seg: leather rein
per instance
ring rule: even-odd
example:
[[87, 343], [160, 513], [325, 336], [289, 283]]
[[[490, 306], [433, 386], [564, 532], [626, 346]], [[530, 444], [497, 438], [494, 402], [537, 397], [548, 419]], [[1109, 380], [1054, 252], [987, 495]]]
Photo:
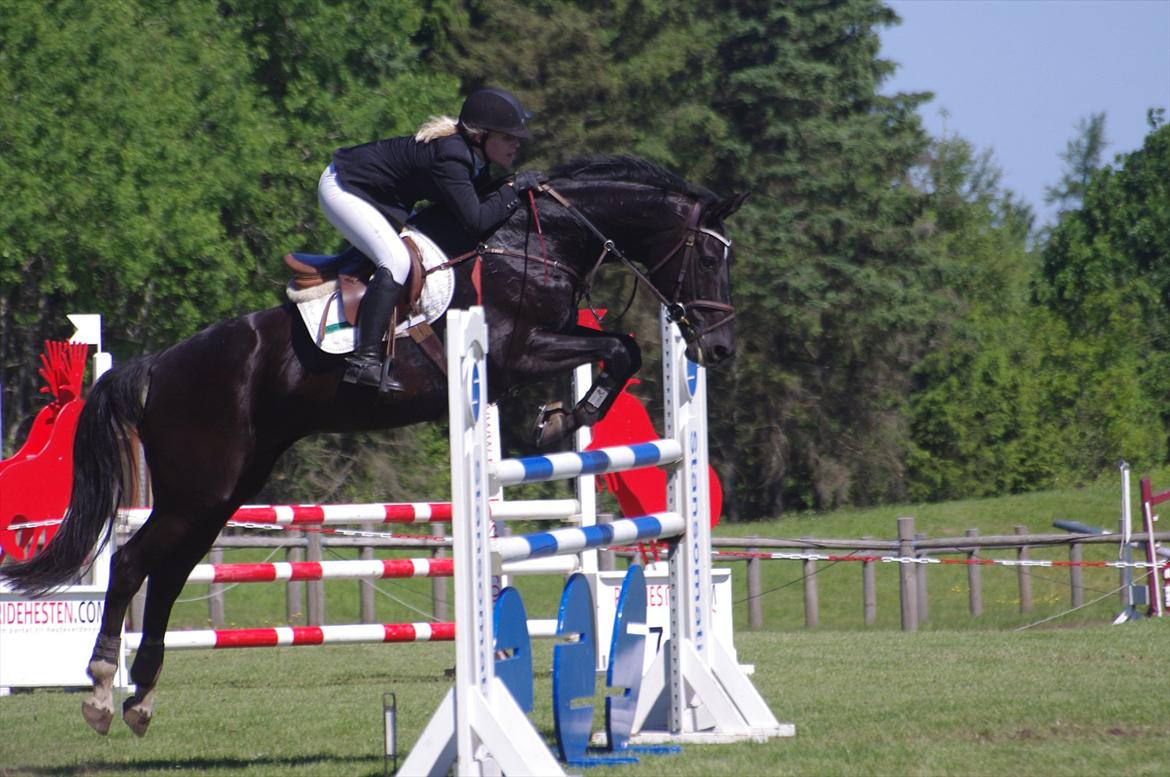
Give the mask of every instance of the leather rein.
[[[644, 273], [635, 266], [622, 251], [567, 199], [549, 185], [543, 184], [538, 189], [553, 198], [602, 243], [602, 250], [592, 267], [584, 277], [574, 268], [555, 260], [508, 249], [491, 247], [482, 242], [474, 249], [428, 270], [427, 274], [451, 267], [473, 258], [482, 260], [485, 255], [497, 255], [530, 260], [543, 259], [545, 266], [562, 272], [584, 287], [583, 296], [587, 296], [594, 277], [608, 256], [613, 254], [655, 298], [664, 306], [671, 321], [679, 325], [686, 341], [694, 341], [708, 333], [733, 321], [735, 317], [734, 306], [717, 300], [695, 299], [684, 304], [678, 301], [696, 260], [697, 244], [704, 236], [714, 239], [722, 244], [724, 261], [728, 258], [731, 242], [717, 232], [699, 226], [701, 215], [701, 204], [697, 202], [693, 205], [683, 233], [678, 242]], [[668, 299], [650, 279], [681, 251], [683, 255], [675, 285], [674, 299]], [[695, 309], [704, 309], [724, 312], [724, 316], [705, 329], [698, 329], [688, 317], [688, 313]], [[535, 200], [530, 197], [531, 208], [536, 212]], [[537, 227], [539, 232], [539, 216], [537, 215]]]

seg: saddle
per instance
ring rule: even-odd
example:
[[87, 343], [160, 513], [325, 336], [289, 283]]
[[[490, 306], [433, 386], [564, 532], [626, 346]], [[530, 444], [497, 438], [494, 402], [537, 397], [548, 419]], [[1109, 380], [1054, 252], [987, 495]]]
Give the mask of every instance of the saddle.
[[[353, 246], [338, 254], [326, 255], [295, 252], [285, 255], [283, 259], [293, 275], [286, 290], [289, 298], [299, 309], [303, 321], [318, 348], [330, 353], [349, 353], [353, 347], [353, 335], [361, 304], [374, 270], [373, 262]], [[445, 311], [453, 293], [453, 277], [439, 265], [446, 257], [424, 236], [406, 230], [400, 235], [410, 255], [410, 270], [395, 310], [388, 323], [387, 335], [393, 348], [394, 339], [409, 334], [444, 373], [446, 361], [442, 345], [429, 324]]]
[[[356, 325], [361, 301], [364, 296], [374, 269], [374, 263], [355, 247], [351, 246], [337, 255], [322, 255], [294, 252], [284, 255], [284, 263], [294, 272], [289, 288], [302, 291], [320, 286], [332, 281], [337, 281], [346, 321], [352, 326]], [[410, 258], [410, 270], [395, 312], [396, 317], [400, 320], [407, 320], [419, 303], [425, 279], [425, 272], [421, 250], [410, 234], [402, 234], [401, 238], [408, 250]]]

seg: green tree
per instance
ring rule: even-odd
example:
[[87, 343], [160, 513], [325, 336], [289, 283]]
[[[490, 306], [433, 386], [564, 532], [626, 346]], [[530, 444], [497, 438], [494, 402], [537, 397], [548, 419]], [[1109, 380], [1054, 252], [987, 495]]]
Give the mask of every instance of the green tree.
[[933, 150], [929, 181], [932, 221], [940, 227], [931, 237], [931, 247], [948, 276], [942, 286], [955, 296], [954, 316], [937, 335], [936, 344], [915, 370], [916, 388], [912, 398], [911, 496], [921, 500], [991, 495], [1078, 482], [1091, 478], [1123, 457], [1142, 465], [1161, 463], [1167, 455], [1167, 290], [1163, 271], [1170, 255], [1162, 232], [1166, 225], [1166, 139], [1153, 131], [1142, 150], [1120, 160], [1121, 169], [1101, 168], [1086, 175], [1082, 208], [1067, 211], [1036, 255], [1025, 251], [1024, 213], [993, 185], [982, 195], [966, 182], [991, 181], [964, 143], [941, 144]]
[[1170, 453], [1170, 261], [1170, 126], [1164, 125], [1161, 113], [1150, 113], [1150, 130], [1140, 150], [1117, 157], [1116, 166], [1099, 169], [1089, 180], [1081, 208], [1067, 214], [1053, 230], [1043, 250], [1042, 276], [1036, 286], [1036, 297], [1064, 322], [1074, 343], [1067, 356], [1072, 376], [1060, 394], [1066, 414], [1083, 421], [1084, 457], [1080, 467], [1090, 472], [1123, 455], [1138, 463], [1161, 463]]
[[1104, 112], [1092, 114], [1077, 124], [1077, 136], [1068, 142], [1066, 149], [1060, 156], [1066, 166], [1062, 180], [1055, 186], [1046, 188], [1045, 202], [1049, 204], [1057, 204], [1062, 212], [1074, 209], [1082, 203], [1085, 191], [1094, 173], [1101, 167], [1103, 154], [1107, 144], [1105, 133], [1106, 117]]
[[894, 13], [877, 2], [850, 0], [814, 4], [760, 0], [717, 4], [722, 22], [715, 107], [732, 129], [728, 141], [719, 145], [716, 180], [722, 188], [752, 191], [747, 213], [736, 225], [741, 263], [735, 268], [740, 351], [732, 374], [710, 376], [719, 394], [731, 397], [730, 411], [713, 423], [713, 448], [734, 459], [734, 510], [742, 517], [773, 515], [790, 508], [825, 508], [846, 502], [867, 503], [903, 496], [907, 433], [904, 400], [909, 388], [909, 369], [922, 349], [922, 335], [934, 313], [928, 260], [913, 229], [925, 203], [907, 175], [928, 142], [914, 110], [928, 95], [881, 96], [878, 90], [895, 65], [878, 57], [880, 28], [898, 22]]
[[106, 346], [118, 360], [161, 348], [214, 321], [281, 302], [285, 275], [278, 258], [289, 249], [324, 249], [340, 242], [334, 230], [317, 217], [315, 181], [336, 147], [410, 130], [430, 113], [459, 105], [457, 79], [422, 64], [412, 40], [424, 20], [414, 0], [384, 2], [147, 0], [25, 2], [0, 0], [0, 97], [13, 108], [0, 115], [0, 182], [9, 196], [0, 216], [0, 381], [4, 390], [5, 436], [11, 442], [19, 419], [37, 410], [37, 356], [44, 338], [65, 338], [71, 331], [63, 315], [70, 312], [98, 312], [104, 315]]
[[431, 114], [452, 111], [458, 104], [458, 80], [444, 72], [432, 70], [420, 62], [420, 49], [413, 39], [423, 23], [422, 5], [414, 0], [227, 0], [219, 3], [219, 13], [238, 36], [248, 58], [243, 73], [273, 117], [279, 133], [280, 155], [270, 160], [271, 170], [257, 185], [269, 230], [282, 235], [300, 236], [300, 244], [285, 247], [321, 250], [340, 241], [336, 231], [317, 214], [315, 190], [318, 177], [336, 148], [411, 132]]
[[1031, 210], [1000, 187], [1000, 173], [987, 150], [979, 154], [961, 137], [934, 141], [926, 154], [918, 184], [930, 203], [918, 227], [926, 237], [945, 310], [931, 330], [928, 351], [914, 368], [914, 389], [909, 398], [911, 445], [908, 460], [909, 496], [917, 501], [983, 496], [1024, 490], [1049, 483], [1059, 467], [1057, 438], [1046, 417], [1046, 388], [1041, 369], [1051, 324], [1031, 303], [1030, 285], [1037, 265], [1026, 244], [1032, 221]]
[[102, 4], [66, 0], [48, 5], [0, 1], [0, 98], [11, 108], [0, 115], [0, 181], [8, 195], [0, 217], [0, 343], [7, 410], [31, 412], [37, 354], [44, 338], [62, 338], [72, 332], [63, 316], [70, 311], [104, 313], [108, 341], [119, 356], [162, 346], [208, 322], [274, 298], [263, 272], [267, 245], [250, 230], [252, 187], [278, 152], [274, 126], [239, 73], [248, 70], [244, 52], [209, 4], [200, 2], [168, 3], [156, 10], [143, 3], [118, 2], [116, 14]]
[[525, 152], [530, 165], [549, 166], [583, 154], [631, 153], [665, 164], [686, 177], [701, 181], [710, 167], [711, 143], [727, 135], [726, 122], [712, 106], [714, 72], [710, 66], [719, 36], [714, 12], [704, 3], [651, 0], [621, 0], [614, 2], [567, 0], [481, 0], [462, 4], [467, 25], [458, 25], [437, 44], [432, 54], [436, 63], [453, 68], [469, 88], [490, 84], [512, 88], [536, 113], [534, 146]]

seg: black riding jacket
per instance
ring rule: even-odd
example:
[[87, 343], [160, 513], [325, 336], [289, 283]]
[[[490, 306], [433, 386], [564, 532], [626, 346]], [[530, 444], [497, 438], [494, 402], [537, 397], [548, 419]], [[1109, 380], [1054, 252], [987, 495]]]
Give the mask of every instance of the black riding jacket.
[[518, 205], [519, 199], [512, 186], [505, 185], [481, 198], [479, 189], [491, 180], [487, 164], [477, 176], [473, 152], [466, 138], [458, 133], [423, 144], [408, 136], [380, 140], [337, 150], [333, 156], [334, 169], [345, 187], [372, 204], [400, 229], [417, 202], [424, 200], [447, 205], [465, 229], [478, 239], [494, 230]]

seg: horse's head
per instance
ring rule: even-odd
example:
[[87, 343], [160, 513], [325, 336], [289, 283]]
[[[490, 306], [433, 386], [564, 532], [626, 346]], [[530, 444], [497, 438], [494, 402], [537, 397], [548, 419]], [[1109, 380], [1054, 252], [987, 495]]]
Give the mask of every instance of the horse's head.
[[628, 256], [644, 265], [639, 279], [647, 282], [681, 330], [686, 341], [688, 358], [709, 367], [727, 359], [734, 354], [733, 324], [734, 316], [730, 290], [731, 241], [724, 234], [723, 221], [741, 206], [747, 195], [737, 195], [721, 200], [709, 191], [694, 187], [669, 172], [641, 160], [621, 157], [572, 163], [555, 171], [552, 185], [602, 233], [596, 237], [612, 239], [613, 246], [603, 258]]
[[647, 276], [666, 300], [669, 315], [678, 325], [687, 343], [687, 357], [705, 366], [716, 365], [734, 354], [733, 328], [734, 310], [731, 302], [730, 273], [733, 243], [724, 235], [723, 220], [741, 206], [747, 195], [735, 195], [726, 199], [696, 198], [684, 209], [688, 210], [681, 233], [660, 257], [648, 265]]

